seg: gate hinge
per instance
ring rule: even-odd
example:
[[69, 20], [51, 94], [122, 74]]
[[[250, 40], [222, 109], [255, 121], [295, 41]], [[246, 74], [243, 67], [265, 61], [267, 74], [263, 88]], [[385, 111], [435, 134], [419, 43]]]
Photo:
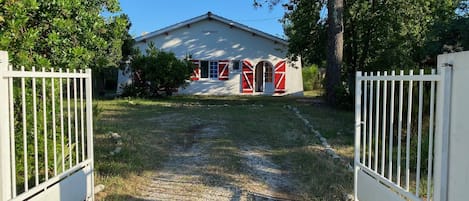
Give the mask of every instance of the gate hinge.
[[451, 67], [452, 69], [453, 65], [454, 64], [449, 63], [443, 63], [443, 67]]

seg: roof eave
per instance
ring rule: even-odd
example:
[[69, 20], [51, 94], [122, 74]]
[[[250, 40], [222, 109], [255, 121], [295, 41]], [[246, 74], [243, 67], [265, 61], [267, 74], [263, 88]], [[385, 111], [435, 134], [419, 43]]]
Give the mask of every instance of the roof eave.
[[288, 45], [288, 41], [264, 32], [258, 30], [236, 22], [219, 16], [209, 12], [209, 13], [190, 19], [170, 26], [157, 30], [141, 36], [136, 37], [133, 39], [137, 42], [140, 42], [153, 37], [166, 33], [171, 31], [188, 25], [189, 24], [195, 23], [206, 19], [214, 19], [228, 25], [236, 27], [247, 32], [251, 32], [252, 33], [263, 37], [279, 43], [284, 45]]
[[133, 39], [137, 42], [139, 42], [149, 38], [163, 34], [166, 32], [168, 32], [179, 28], [188, 25], [186, 24], [191, 24], [205, 19], [206, 17], [206, 15], [201, 15], [203, 16], [200, 16], [184, 21], [178, 23], [149, 33], [141, 36], [136, 37]]
[[255, 33], [255, 34], [274, 41], [285, 45], [289, 45], [287, 41], [283, 39], [272, 35], [247, 26], [239, 23], [222, 17], [217, 15], [213, 15], [212, 13], [212, 18], [224, 23], [230, 25], [234, 26], [247, 32]]

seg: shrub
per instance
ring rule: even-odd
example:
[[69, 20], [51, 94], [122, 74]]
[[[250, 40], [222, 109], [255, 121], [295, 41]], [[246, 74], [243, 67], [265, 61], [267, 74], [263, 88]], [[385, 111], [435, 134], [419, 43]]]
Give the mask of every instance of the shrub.
[[171, 96], [174, 90], [186, 84], [193, 70], [193, 64], [187, 60], [181, 60], [177, 59], [174, 53], [157, 50], [153, 43], [150, 43], [146, 51], [146, 54], [137, 53], [131, 63], [131, 67], [133, 75], [133, 84], [125, 88], [124, 93], [129, 95], [144, 96], [160, 96], [159, 91], [164, 91], [166, 95]]
[[322, 88], [321, 87], [322, 79], [320, 74], [318, 66], [315, 64], [311, 65], [302, 69], [303, 82], [303, 86], [305, 91], [309, 91]]

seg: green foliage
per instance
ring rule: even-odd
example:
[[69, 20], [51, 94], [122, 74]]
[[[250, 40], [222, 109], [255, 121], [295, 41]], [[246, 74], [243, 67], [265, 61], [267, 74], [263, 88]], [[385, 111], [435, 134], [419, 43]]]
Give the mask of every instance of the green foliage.
[[171, 96], [174, 90], [181, 86], [185, 85], [190, 76], [193, 71], [193, 65], [190, 61], [177, 59], [174, 53], [161, 51], [156, 48], [151, 42], [146, 50], [146, 54], [137, 53], [133, 58], [131, 63], [131, 67], [133, 75], [133, 84], [124, 88], [124, 95], [144, 97], [147, 96], [158, 96], [160, 91], [165, 91], [166, 95]]
[[[115, 67], [119, 65], [122, 57], [124, 39], [129, 37], [127, 31], [129, 24], [126, 15], [114, 15], [120, 11], [118, 0], [58, 0], [52, 1], [30, 0], [0, 0], [0, 50], [8, 51], [10, 62], [16, 69], [23, 65], [29, 71], [32, 67], [82, 69], [87, 68], [100, 69], [107, 67]], [[21, 101], [21, 89], [18, 81], [14, 81], [14, 111], [16, 162], [16, 168], [18, 192], [24, 191], [24, 182], [28, 181], [30, 189], [35, 185], [35, 164], [38, 168], [39, 182], [44, 181], [46, 173], [53, 177], [53, 149], [60, 155], [64, 154], [65, 159], [58, 158], [58, 163], [76, 161], [76, 153], [70, 152], [68, 148], [78, 145], [76, 129], [80, 129], [81, 124], [63, 124], [61, 128], [58, 122], [55, 127], [57, 135], [64, 129], [65, 135], [62, 139], [56, 139], [57, 146], [53, 147], [52, 108], [51, 96], [58, 99], [58, 87], [65, 87], [56, 82], [53, 87], [57, 90], [53, 95], [50, 90], [52, 86], [49, 80], [36, 79], [36, 85], [32, 84], [32, 79], [25, 78], [25, 105]], [[64, 115], [71, 118], [71, 122], [75, 122], [75, 112], [64, 111]], [[56, 114], [55, 118], [59, 120], [59, 111], [60, 105], [55, 101]], [[66, 143], [63, 150], [59, 142], [63, 139]], [[103, 12], [110, 13], [112, 17], [102, 17]], [[23, 147], [27, 148], [28, 155], [24, 156]], [[43, 85], [47, 90], [46, 94], [41, 93]], [[32, 90], [33, 85], [38, 89], [35, 95]], [[57, 173], [63, 172], [62, 166], [60, 165]], [[23, 167], [25, 157], [27, 161], [27, 167]], [[34, 151], [34, 144], [37, 144], [37, 152]], [[26, 109], [24, 116], [22, 109], [24, 105]], [[37, 119], [37, 125], [33, 125], [34, 119]], [[78, 107], [73, 102], [70, 107]], [[37, 105], [32, 104], [35, 97]], [[28, 173], [27, 178], [23, 177], [25, 172]], [[23, 119], [27, 120], [23, 128]], [[43, 106], [43, 98], [47, 100]], [[33, 114], [35, 110], [37, 114], [35, 118]], [[69, 128], [71, 136], [67, 135]], [[47, 161], [48, 167], [44, 167]], [[69, 168], [68, 164], [65, 168]]]
[[382, 2], [374, 1], [370, 2], [357, 0], [350, 3], [346, 10], [347, 10], [345, 19], [347, 19], [345, 30], [346, 37], [345, 52], [345, 58], [350, 72], [357, 70], [371, 71], [376, 70], [392, 69], [413, 68], [419, 65], [420, 59], [417, 52], [423, 47], [432, 24], [438, 20], [449, 17], [456, 7], [452, 1], [442, 1], [438, 0], [428, 1], [414, 1], [394, 0], [390, 2]]
[[305, 91], [316, 90], [314, 89], [319, 89], [321, 88], [321, 84], [323, 80], [321, 76], [317, 65], [312, 65], [308, 67], [305, 67], [302, 69], [303, 85]]
[[436, 55], [441, 54], [443, 52], [456, 52], [460, 51], [469, 50], [469, 17], [466, 13], [466, 16], [459, 16], [454, 19], [446, 21], [441, 21], [433, 25], [430, 33], [424, 48], [422, 52], [421, 51], [422, 56], [427, 56], [426, 61], [434, 65], [435, 61]]
[[5, 50], [9, 52], [11, 63], [17, 66], [23, 65], [28, 68], [32, 66], [79, 69], [88, 68], [98, 68], [108, 66], [118, 66], [121, 58], [123, 40], [127, 35], [127, 29], [128, 21], [126, 16], [121, 15], [105, 18], [100, 13], [107, 12], [112, 14], [120, 11], [118, 0], [75, 0], [71, 1], [65, 0], [49, 1], [27, 0], [2, 0], [0, 4], [0, 50]]
[[[80, 136], [82, 122], [80, 121], [81, 115], [86, 115], [81, 110], [80, 102], [74, 103], [74, 96], [71, 94], [70, 105], [71, 111], [67, 110], [67, 99], [65, 96], [62, 109], [59, 103], [59, 80], [56, 78], [53, 86], [50, 79], [35, 79], [36, 94], [32, 87], [25, 87], [24, 90], [24, 105], [22, 101], [22, 89], [20, 85], [19, 79], [16, 79], [13, 93], [14, 99], [13, 106], [15, 139], [15, 167], [17, 191], [20, 193], [25, 191], [24, 184], [27, 179], [29, 188], [35, 187], [36, 171], [35, 165], [37, 164], [38, 169], [38, 178], [39, 182], [45, 181], [46, 171], [50, 178], [55, 175], [54, 162], [57, 163], [57, 175], [68, 169], [71, 161], [75, 164], [76, 159], [76, 145], [81, 143], [82, 140]], [[27, 86], [33, 82], [33, 78], [25, 78], [25, 86]], [[64, 119], [62, 123], [60, 113], [64, 113]], [[66, 165], [65, 169], [61, 167], [62, 161]], [[54, 161], [54, 150], [58, 157]], [[51, 96], [55, 96], [55, 101], [53, 104]], [[54, 94], [52, 94], [51, 87], [55, 88]], [[79, 148], [80, 160], [82, 161], [81, 155], [82, 153]], [[55, 116], [55, 128], [52, 120]], [[46, 90], [46, 94], [43, 93], [43, 86]], [[25, 156], [24, 150], [25, 146], [27, 151]], [[77, 112], [75, 116], [75, 107], [77, 107]], [[70, 124], [68, 124], [68, 117], [70, 117]], [[55, 109], [53, 114], [52, 110], [53, 105]], [[77, 116], [77, 124], [74, 123]], [[68, 131], [70, 127], [70, 138]], [[62, 153], [64, 156], [64, 160], [62, 160]], [[62, 83], [67, 83], [64, 79]], [[75, 132], [77, 128], [79, 133]], [[75, 140], [78, 137], [79, 142]], [[34, 149], [37, 144], [37, 150]], [[27, 161], [25, 167], [25, 158]], [[27, 177], [24, 176], [26, 171]]]
[[293, 6], [294, 10], [292, 11], [287, 11], [282, 21], [284, 25], [284, 30], [289, 42], [289, 54], [293, 56], [301, 56], [306, 63], [320, 63], [326, 60], [326, 48], [327, 40], [326, 27], [323, 20], [320, 15], [320, 11], [322, 7], [322, 4], [315, 1], [305, 0], [307, 1], [299, 1]]
[[[358, 70], [365, 71], [370, 71], [396, 69], [412, 69], [417, 67], [436, 66], [436, 55], [446, 52], [463, 51], [469, 49], [469, 19], [469, 2], [464, 0], [428, 0], [424, 1], [390, 0], [386, 1], [348, 0], [343, 6], [344, 34], [342, 79], [349, 84], [343, 91], [348, 91], [354, 81], [354, 72]], [[326, 5], [330, 1], [322, 0], [291, 0], [282, 5], [286, 10], [283, 21], [285, 32], [289, 40], [289, 55], [294, 56], [301, 56], [306, 63], [322, 63], [326, 57], [326, 45], [328, 40], [326, 31], [328, 27]], [[267, 3], [270, 7], [282, 3], [277, 0], [265, 0], [263, 1], [254, 1], [254, 6], [260, 7]]]
[[122, 94], [119, 96], [126, 97], [146, 97], [150, 96], [150, 92], [146, 83], [136, 77], [134, 77], [132, 82], [131, 84], [127, 84], [122, 87]]
[[[367, 71], [400, 68], [412, 68], [419, 65], [424, 55], [420, 52], [424, 48], [430, 33], [436, 23], [442, 21], [452, 21], [455, 17], [455, 9], [459, 5], [459, 1], [444, 0], [416, 1], [395, 0], [387, 1], [375, 1], [353, 0], [346, 3], [344, 9], [344, 68], [347, 73], [351, 73], [358, 69]], [[318, 63], [325, 59], [326, 32], [325, 13], [321, 17], [326, 1], [320, 0], [313, 1], [299, 0], [289, 1], [291, 10], [287, 10], [284, 18], [285, 30], [290, 42], [289, 49], [291, 54], [303, 56], [307, 63]], [[461, 25], [457, 27], [463, 30], [465, 26]], [[457, 40], [461, 37], [453, 37], [453, 40]], [[437, 36], [445, 35], [441, 32]]]
[[353, 105], [354, 103], [353, 94], [348, 86], [341, 85], [336, 87], [336, 102], [337, 102], [336, 106], [341, 109], [349, 110], [353, 110], [354, 109]]
[[[345, 88], [340, 93], [344, 92], [342, 98], [350, 96], [353, 91], [354, 72], [358, 70], [365, 71], [371, 71], [395, 69], [412, 69], [418, 67], [432, 66], [436, 65], [436, 55], [445, 52], [463, 51], [469, 49], [469, 29], [468, 1], [452, 0], [437, 0], [417, 1], [395, 0], [384, 1], [350, 0], [345, 3], [343, 13], [344, 24], [343, 28], [344, 32], [342, 80], [344, 87], [338, 85], [337, 88]], [[293, 56], [302, 56], [305, 63], [320, 63], [325, 60], [327, 39], [327, 14], [325, 8], [327, 1], [323, 0], [291, 0], [284, 5], [286, 11], [283, 21], [286, 35], [289, 39], [289, 53]], [[278, 4], [278, 1], [266, 1], [272, 5]]]

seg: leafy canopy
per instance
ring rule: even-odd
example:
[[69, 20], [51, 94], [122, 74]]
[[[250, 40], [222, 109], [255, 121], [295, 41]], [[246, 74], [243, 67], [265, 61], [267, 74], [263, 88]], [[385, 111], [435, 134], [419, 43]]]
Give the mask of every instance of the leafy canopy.
[[[426, 57], [433, 57], [444, 51], [444, 45], [448, 43], [455, 45], [460, 44], [465, 44], [464, 29], [468, 32], [467, 26], [463, 26], [467, 18], [467, 2], [455, 0], [427, 0], [423, 1], [389, 0], [385, 1], [375, 0], [347, 0], [344, 6], [344, 64], [343, 73], [350, 74], [357, 70], [377, 70], [401, 68], [412, 68], [424, 65]], [[325, 21], [325, 7], [326, 0], [291, 0], [284, 6], [287, 8], [284, 20], [286, 34], [290, 42], [289, 50], [291, 54], [303, 56], [306, 62], [320, 64], [325, 60], [326, 42], [326, 29], [328, 25]], [[455, 37], [445, 37], [448, 30], [457, 32]], [[426, 50], [431, 42], [433, 53]], [[464, 46], [461, 50], [469, 48]], [[454, 11], [459, 7], [459, 12]]]
[[[99, 68], [119, 65], [122, 55], [120, 50], [127, 35], [128, 21], [126, 15], [116, 15], [120, 10], [118, 0], [0, 0], [0, 50], [5, 50], [9, 52], [11, 63], [15, 65], [23, 65], [28, 68], [32, 66], [45, 67], [58, 67], [75, 69], [80, 68]], [[103, 12], [114, 14], [110, 17], [102, 17]]]
[[[409, 69], [436, 65], [436, 56], [440, 53], [469, 50], [469, 0], [418, 0], [414, 1], [402, 0], [302, 0], [253, 0], [256, 7], [266, 4], [270, 7], [280, 4], [286, 9], [283, 21], [285, 32], [289, 40], [289, 55], [294, 56], [301, 56], [306, 65], [317, 64], [323, 68], [327, 63], [326, 82], [326, 95], [333, 89], [330, 85], [336, 85], [344, 94], [344, 99], [335, 102], [352, 102], [351, 96], [354, 88], [354, 72], [358, 70], [365, 71], [370, 71], [396, 69]], [[343, 55], [340, 82], [327, 82], [330, 77], [337, 77], [337, 71], [330, 71], [330, 63], [334, 62], [329, 55], [341, 53], [343, 48]], [[339, 24], [339, 31], [343, 31], [343, 44], [333, 47], [328, 44], [339, 44], [334, 41], [337, 37], [327, 30], [336, 29]], [[341, 8], [332, 11], [332, 15], [327, 12], [336, 5]], [[326, 19], [331, 16], [336, 19]]]

